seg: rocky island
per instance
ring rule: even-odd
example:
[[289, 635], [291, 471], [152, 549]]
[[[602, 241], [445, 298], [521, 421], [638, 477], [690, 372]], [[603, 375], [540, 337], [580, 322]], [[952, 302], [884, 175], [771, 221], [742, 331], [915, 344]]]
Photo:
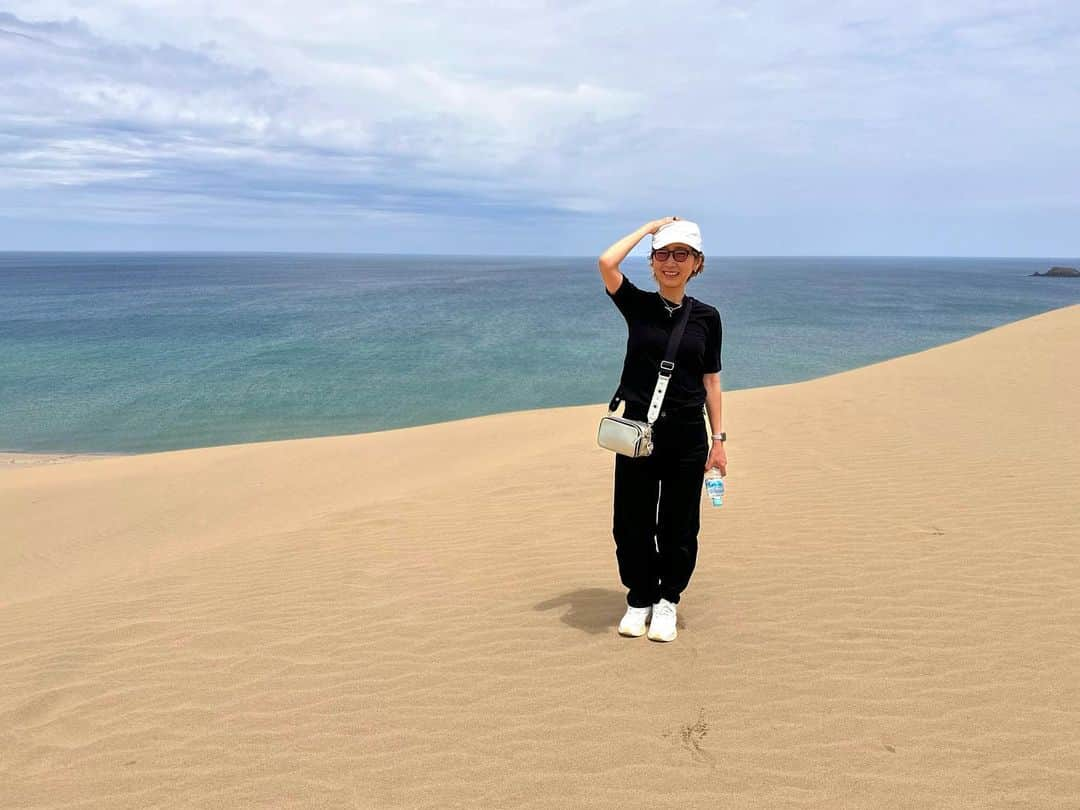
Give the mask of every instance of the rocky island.
[[1055, 266], [1045, 273], [1034, 272], [1031, 276], [1044, 277], [1080, 277], [1080, 272], [1075, 268], [1059, 266]]

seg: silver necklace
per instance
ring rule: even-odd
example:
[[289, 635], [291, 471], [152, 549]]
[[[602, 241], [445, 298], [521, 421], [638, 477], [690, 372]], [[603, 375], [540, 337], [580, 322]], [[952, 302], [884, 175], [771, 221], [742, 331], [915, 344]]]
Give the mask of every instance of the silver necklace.
[[668, 302], [658, 291], [657, 294], [670, 317], [676, 309], [680, 309], [683, 305], [682, 303], [671, 305]]

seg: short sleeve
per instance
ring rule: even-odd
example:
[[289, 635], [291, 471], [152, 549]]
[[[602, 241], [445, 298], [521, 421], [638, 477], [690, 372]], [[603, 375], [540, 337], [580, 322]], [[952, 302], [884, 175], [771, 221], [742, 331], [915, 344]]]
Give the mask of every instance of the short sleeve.
[[706, 341], [706, 348], [704, 360], [704, 373], [715, 373], [721, 370], [722, 323], [718, 312], [714, 312], [714, 316], [711, 320]]
[[644, 305], [643, 299], [647, 299], [648, 295], [635, 286], [624, 273], [623, 280], [615, 293], [611, 293], [605, 286], [605, 292], [628, 321], [639, 315]]

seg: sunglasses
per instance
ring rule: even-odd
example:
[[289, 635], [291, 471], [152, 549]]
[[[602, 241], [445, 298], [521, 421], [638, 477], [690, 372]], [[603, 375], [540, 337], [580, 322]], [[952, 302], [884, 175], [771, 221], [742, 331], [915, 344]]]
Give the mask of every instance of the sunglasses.
[[666, 261], [672, 255], [677, 262], [682, 262], [687, 260], [693, 252], [687, 249], [677, 249], [673, 251], [665, 249], [658, 249], [652, 252], [652, 257], [662, 262]]

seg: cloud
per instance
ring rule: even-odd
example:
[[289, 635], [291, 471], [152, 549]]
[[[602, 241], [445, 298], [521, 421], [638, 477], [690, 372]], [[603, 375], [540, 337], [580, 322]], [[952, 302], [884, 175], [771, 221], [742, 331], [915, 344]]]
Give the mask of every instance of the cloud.
[[[700, 219], [882, 212], [874, 226], [887, 235], [890, 211], [1006, 210], [1011, 203], [1075, 207], [1080, 153], [1075, 134], [1080, 118], [1080, 10], [1060, 2], [893, 3], [846, 0], [825, 6], [800, 0], [708, 6], [676, 0], [660, 11], [611, 0], [520, 0], [484, 9], [460, 2], [385, 2], [355, 6], [333, 2], [127, 0], [9, 2], [0, 19], [0, 217], [26, 217], [31, 199], [45, 217], [68, 216], [85, 221], [174, 221], [217, 228], [263, 221], [286, 227], [300, 215], [332, 223], [361, 212], [411, 226], [423, 218], [508, 224], [520, 235], [533, 223], [559, 229], [584, 247], [596, 237], [573, 231], [600, 221], [641, 221], [679, 209]], [[842, 228], [829, 235], [842, 250]]]
[[[408, 198], [416, 199], [416, 211], [428, 211], [435, 200], [451, 197], [466, 207], [516, 206], [523, 189], [543, 189], [550, 181], [532, 155], [539, 150], [555, 159], [564, 140], [577, 137], [595, 121], [617, 118], [632, 105], [632, 94], [613, 92], [585, 81], [557, 85], [463, 77], [422, 64], [405, 64], [397, 68], [343, 64], [321, 73], [325, 85], [313, 86], [310, 68], [278, 76], [270, 68], [237, 66], [221, 59], [218, 45], [197, 52], [168, 44], [144, 45], [105, 40], [80, 21], [32, 23], [7, 14], [0, 16], [0, 85], [4, 97], [1, 188], [16, 189], [79, 185], [117, 188], [120, 179], [139, 180], [141, 188], [208, 194], [211, 187], [224, 199], [249, 199], [252, 186], [289, 198], [297, 186], [327, 201], [364, 202], [378, 210], [408, 209]], [[558, 210], [564, 189], [551, 201], [526, 207]]]

